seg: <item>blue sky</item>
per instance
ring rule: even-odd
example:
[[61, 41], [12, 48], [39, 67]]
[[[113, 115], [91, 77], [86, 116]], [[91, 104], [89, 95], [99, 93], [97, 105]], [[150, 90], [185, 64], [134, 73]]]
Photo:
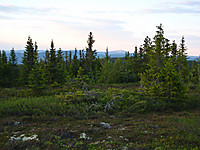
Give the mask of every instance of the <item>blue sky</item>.
[[105, 51], [106, 47], [109, 47], [109, 50], [128, 50], [132, 53], [135, 46], [140, 46], [143, 42], [145, 37], [149, 35], [152, 39], [155, 34], [156, 26], [162, 23], [164, 27], [165, 37], [170, 39], [171, 43], [175, 39], [178, 45], [182, 36], [185, 36], [187, 46], [189, 55], [200, 55], [200, 0], [156, 0], [152, 1], [146, 0], [0, 0], [0, 49], [10, 50], [13, 46], [16, 49], [24, 49], [29, 34], [34, 41], [38, 41], [39, 49], [48, 49], [50, 44], [51, 39], [54, 39], [55, 45], [58, 50], [59, 46], [63, 49], [75, 49], [73, 48], [84, 49], [87, 45], [87, 37], [90, 31], [93, 32], [96, 41], [94, 47], [99, 51]]

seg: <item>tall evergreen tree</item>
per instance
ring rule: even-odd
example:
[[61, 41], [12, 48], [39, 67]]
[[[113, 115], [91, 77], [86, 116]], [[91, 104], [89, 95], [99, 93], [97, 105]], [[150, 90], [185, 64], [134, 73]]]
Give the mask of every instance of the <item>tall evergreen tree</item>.
[[70, 65], [72, 61], [72, 53], [73, 52], [69, 51], [69, 61]]
[[10, 76], [11, 77], [10, 80], [12, 86], [14, 86], [18, 85], [19, 71], [19, 69], [17, 63], [17, 59], [16, 54], [14, 49], [13, 47], [10, 53], [10, 56], [9, 61], [10, 67], [9, 68], [11, 69]]
[[95, 41], [93, 38], [92, 32], [90, 32], [88, 36], [88, 41], [87, 39], [88, 47], [86, 49], [86, 70], [92, 74], [92, 72], [95, 67], [95, 65], [94, 61], [96, 58], [96, 54], [97, 56], [96, 50], [93, 50], [93, 45]]
[[106, 62], [102, 64], [100, 76], [98, 82], [101, 83], [111, 83], [112, 82], [112, 78], [113, 76], [112, 75], [113, 63], [109, 60], [107, 61]]
[[50, 53], [48, 49], [45, 51], [44, 61], [43, 70], [45, 84], [48, 84], [46, 85], [50, 84], [51, 77], [50, 72], [50, 63], [51, 65], [50, 60]]
[[3, 49], [2, 53], [2, 57], [1, 60], [2, 58], [2, 63], [5, 64], [7, 64], [7, 58], [6, 53]]
[[198, 62], [198, 58], [197, 60], [194, 60], [192, 64], [192, 66], [190, 72], [190, 81], [194, 84], [200, 84], [200, 59]]
[[145, 70], [145, 72], [140, 74], [141, 80], [141, 84], [143, 87], [142, 91], [144, 95], [149, 96], [150, 98], [159, 102], [159, 100], [165, 100], [163, 101], [172, 103], [176, 101], [182, 100], [186, 97], [186, 93], [187, 89], [184, 84], [185, 83], [182, 83], [180, 78], [176, 69], [176, 64], [174, 63], [173, 62], [171, 58], [167, 57], [166, 52], [170, 51], [166, 48], [167, 43], [168, 45], [168, 39], [167, 41], [164, 37], [164, 32], [162, 26], [163, 25], [157, 26], [158, 30], [154, 38], [154, 41], [153, 50], [150, 56], [150, 60], [148, 64], [149, 68], [149, 69]]
[[79, 67], [79, 61], [77, 55], [77, 50], [75, 47], [75, 51], [72, 62], [70, 66], [70, 72], [73, 76], [77, 76], [77, 74]]
[[27, 84], [28, 82], [28, 78], [29, 74], [33, 67], [34, 63], [34, 54], [35, 56], [34, 46], [31, 38], [29, 35], [25, 49], [23, 59], [22, 57], [22, 61], [23, 65], [22, 63], [20, 74], [21, 72], [20, 79], [22, 84]]
[[0, 65], [2, 62], [2, 58], [1, 49], [0, 52]]
[[43, 68], [42, 63], [39, 63], [38, 58], [38, 53], [37, 51], [38, 47], [36, 42], [35, 41], [34, 58], [34, 63], [33, 67], [30, 72], [28, 78], [29, 78], [28, 82], [29, 86], [34, 93], [35, 94], [41, 93], [45, 86], [45, 79], [44, 75], [45, 75], [42, 66]]
[[187, 82], [188, 82], [189, 76], [189, 67], [187, 59], [187, 55], [186, 51], [187, 49], [185, 45], [185, 40], [183, 36], [181, 39], [180, 47], [179, 45], [179, 47], [177, 59], [178, 69], [179, 74], [181, 75], [182, 81]]
[[106, 51], [105, 56], [106, 54], [105, 59], [107, 62], [110, 58], [108, 51], [108, 47], [107, 46]]
[[0, 86], [4, 87], [8, 87], [8, 85], [10, 82], [9, 83], [10, 79], [10, 71], [9, 67], [7, 63], [7, 58], [6, 53], [3, 49], [1, 56], [0, 69]]
[[17, 59], [16, 54], [14, 48], [12, 48], [10, 55], [11, 64], [14, 66], [18, 65], [17, 64]]
[[173, 58], [175, 59], [177, 55], [178, 51], [177, 50], [177, 44], [175, 42], [175, 40], [174, 40], [171, 46], [172, 53], [171, 51], [171, 53]]
[[50, 56], [49, 60], [50, 58], [49, 62], [50, 61], [49, 67], [50, 77], [50, 81], [49, 81], [51, 84], [55, 82], [56, 82], [57, 74], [56, 75], [57, 71], [57, 67], [56, 56], [56, 49], [55, 49], [53, 40], [51, 41], [50, 50]]
[[57, 52], [57, 56], [56, 60], [57, 58], [57, 63], [56, 68], [57, 66], [56, 71], [57, 76], [56, 80], [57, 82], [62, 84], [63, 83], [65, 82], [65, 78], [64, 63], [64, 56], [62, 51], [60, 47], [59, 50]]

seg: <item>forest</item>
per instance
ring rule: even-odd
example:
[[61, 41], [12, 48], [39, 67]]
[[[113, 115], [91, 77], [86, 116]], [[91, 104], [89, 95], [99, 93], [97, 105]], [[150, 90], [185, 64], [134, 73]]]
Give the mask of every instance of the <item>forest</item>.
[[153, 38], [147, 36], [141, 46], [135, 48], [133, 54], [126, 52], [123, 58], [114, 58], [110, 57], [108, 48], [106, 48], [105, 57], [101, 58], [97, 57], [97, 51], [93, 46], [96, 41], [91, 31], [88, 36], [86, 49], [80, 50], [75, 49], [73, 56], [71, 51], [64, 51], [60, 48], [56, 49], [52, 40], [50, 44], [50, 48], [46, 50], [44, 59], [39, 59], [38, 54], [38, 45], [29, 35], [25, 48], [22, 64], [18, 63], [14, 47], [11, 51], [9, 57], [4, 50], [0, 51], [0, 148], [7, 149], [99, 149], [200, 149], [200, 128], [199, 124], [200, 106], [200, 58], [199, 58], [190, 63], [187, 58], [187, 49], [184, 36], [180, 38], [180, 44], [165, 38], [163, 27], [161, 23], [157, 28], [155, 35]]

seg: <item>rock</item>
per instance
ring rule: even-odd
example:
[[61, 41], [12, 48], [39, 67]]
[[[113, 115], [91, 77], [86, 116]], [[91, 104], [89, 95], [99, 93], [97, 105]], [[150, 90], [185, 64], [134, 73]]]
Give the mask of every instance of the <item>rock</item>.
[[110, 124], [103, 122], [101, 122], [102, 127], [107, 129], [112, 127], [110, 125]]
[[88, 139], [89, 141], [90, 138], [86, 136], [86, 134], [85, 133], [81, 133], [80, 136], [81, 139]]
[[16, 122], [18, 121], [14, 122], [14, 125], [19, 125], [20, 123], [21, 122]]

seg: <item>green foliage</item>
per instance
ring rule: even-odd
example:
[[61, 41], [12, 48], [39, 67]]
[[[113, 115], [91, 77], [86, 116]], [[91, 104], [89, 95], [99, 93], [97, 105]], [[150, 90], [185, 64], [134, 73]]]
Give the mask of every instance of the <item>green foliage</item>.
[[20, 72], [20, 79], [22, 84], [27, 84], [28, 82], [28, 78], [29, 74], [32, 69], [35, 62], [34, 62], [35, 60], [34, 55], [35, 57], [35, 53], [37, 50], [37, 46], [35, 46], [36, 49], [34, 50], [34, 46], [31, 38], [29, 35], [28, 39], [27, 44], [25, 48], [24, 55], [22, 62], [24, 64], [19, 68], [21, 69]]
[[199, 59], [195, 60], [194, 60], [192, 64], [192, 67], [190, 73], [190, 80], [193, 84], [197, 84], [196, 85], [200, 83], [200, 59], [198, 60]]
[[154, 48], [149, 58], [150, 59], [148, 64], [149, 68], [149, 69], [145, 70], [145, 72], [140, 74], [141, 80], [140, 82], [143, 87], [144, 88], [141, 88], [142, 93], [147, 97], [149, 97], [150, 101], [156, 101], [153, 103], [162, 103], [165, 105], [164, 103], [168, 103], [169, 106], [173, 105], [174, 107], [178, 104], [180, 105], [184, 101], [187, 96], [187, 89], [180, 76], [176, 68], [176, 64], [173, 61], [173, 59], [168, 57], [169, 50], [170, 50], [168, 46], [168, 40], [164, 38], [164, 32], [161, 25], [157, 27], [158, 29], [157, 33], [154, 38]]
[[0, 116], [17, 115], [30, 115], [30, 116], [34, 115], [38, 116], [47, 114], [50, 115], [60, 115], [67, 112], [67, 109], [63, 107], [65, 106], [60, 106], [58, 100], [53, 97], [46, 97], [32, 98], [28, 97], [30, 98], [10, 98], [9, 100], [5, 101], [1, 101], [0, 110]]
[[181, 42], [179, 48], [177, 59], [177, 61], [178, 71], [181, 77], [183, 82], [188, 82], [189, 78], [189, 67], [187, 59], [187, 55], [186, 51], [187, 49], [185, 45], [185, 41], [184, 37], [182, 37]]
[[122, 61], [119, 57], [115, 62], [114, 64], [110, 75], [111, 75], [110, 79], [110, 83], [121, 83], [125, 80], [123, 79], [124, 77], [122, 74], [124, 70], [123, 71], [123, 66], [121, 65], [122, 63]]
[[161, 86], [163, 91], [165, 92], [163, 96], [167, 98], [167, 102], [171, 103], [175, 103], [176, 105], [181, 103], [181, 101], [187, 98], [187, 94], [188, 90], [185, 84], [182, 82], [180, 77], [176, 69], [176, 67], [174, 63], [173, 63], [171, 58], [170, 57], [164, 65], [162, 71], [161, 69], [161, 73], [163, 81]]
[[57, 74], [56, 76], [57, 70], [57, 66], [56, 57], [56, 53], [53, 40], [51, 42], [50, 51], [49, 64], [48, 68], [49, 72], [49, 82], [50, 84], [56, 82]]
[[97, 82], [102, 83], [111, 83], [112, 74], [112, 70], [113, 66], [112, 62], [108, 61], [110, 60], [106, 61], [103, 65], [102, 63], [101, 74], [99, 78], [99, 81]]
[[14, 49], [11, 50], [11, 54], [8, 62], [7, 59], [6, 52], [4, 51], [2, 51], [2, 55], [0, 57], [0, 87], [7, 87], [16, 86], [18, 83], [18, 76], [19, 72], [17, 64], [16, 56], [14, 50]]
[[[79, 57], [78, 59], [77, 48], [73, 56], [71, 51], [64, 56], [64, 55], [60, 47], [57, 53], [52, 39], [50, 49], [46, 51], [44, 60], [38, 60], [38, 48], [37, 43], [33, 44], [32, 40], [29, 35], [24, 54], [22, 65], [17, 65], [17, 59], [14, 50], [11, 50], [11, 54], [8, 63], [5, 51], [0, 52], [0, 87], [6, 87], [20, 85], [29, 87], [30, 94], [41, 95], [50, 92], [53, 96], [55, 93], [59, 94], [58, 89], [65, 85], [65, 91], [75, 93], [79, 91], [88, 92], [92, 89], [97, 82], [105, 84], [137, 82], [141, 78], [141, 91], [137, 96], [126, 91], [121, 90], [117, 91], [117, 94], [113, 94], [110, 89], [104, 93], [98, 92], [101, 96], [97, 100], [102, 111], [105, 107], [110, 109], [107, 113], [110, 111], [114, 113], [118, 111], [145, 112], [145, 111], [166, 109], [173, 108], [181, 107], [187, 98], [188, 89], [184, 83], [187, 83], [190, 75], [190, 79], [196, 90], [198, 90], [199, 76], [199, 64], [194, 61], [190, 74], [188, 71], [188, 64], [186, 52], [185, 40], [183, 36], [178, 51], [175, 41], [171, 44], [169, 40], [164, 37], [164, 31], [161, 23], [157, 28], [157, 30], [152, 42], [148, 35], [145, 39], [143, 44], [139, 48], [135, 47], [135, 51], [133, 56], [127, 51], [124, 58], [110, 58], [107, 47], [106, 52], [106, 56], [103, 60], [96, 57], [97, 53], [93, 48], [95, 41], [92, 32], [89, 33], [87, 43], [88, 44], [86, 51], [82, 50], [79, 50]], [[70, 110], [74, 110], [74, 108], [78, 107], [84, 112], [78, 104], [70, 106]], [[85, 103], [89, 97], [85, 96], [83, 97]], [[85, 105], [90, 105], [94, 106], [93, 103], [82, 104]], [[109, 108], [111, 106], [112, 104], [112, 109]], [[56, 90], [53, 92], [50, 90]]]
[[43, 71], [41, 67], [42, 66], [38, 64], [34, 66], [31, 71], [29, 75], [29, 79], [28, 83], [29, 81], [29, 86], [34, 93], [37, 94], [42, 92], [42, 91], [45, 87], [45, 83]]

